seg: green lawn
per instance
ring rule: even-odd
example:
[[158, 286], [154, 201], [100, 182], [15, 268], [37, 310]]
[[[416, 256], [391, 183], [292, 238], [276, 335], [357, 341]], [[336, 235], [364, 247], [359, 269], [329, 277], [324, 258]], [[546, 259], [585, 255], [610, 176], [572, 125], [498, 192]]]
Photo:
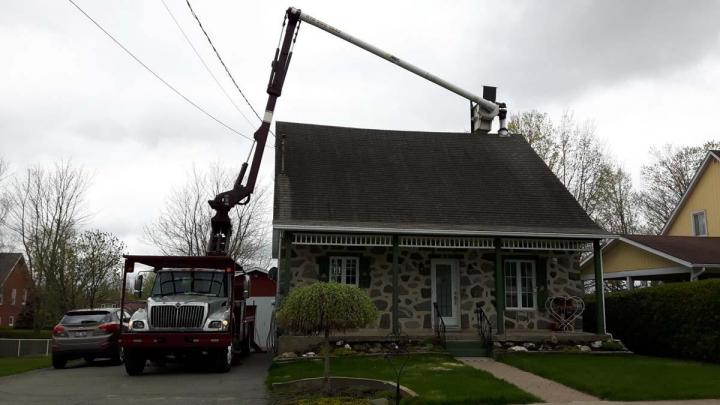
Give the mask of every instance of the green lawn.
[[670, 400], [720, 398], [720, 365], [672, 359], [631, 355], [538, 354], [531, 355], [523, 354], [504, 355], [500, 360], [506, 363], [604, 399], [625, 401], [644, 400]]
[[[436, 354], [427, 354], [423, 355], [412, 355], [405, 368], [401, 384], [417, 392], [420, 400], [415, 403], [468, 404], [483, 403], [498, 404], [540, 402], [537, 398], [485, 372], [460, 363], [451, 356]], [[338, 376], [371, 378], [394, 381], [394, 372], [390, 363], [382, 357], [370, 356], [354, 356], [352, 357], [339, 357], [331, 359], [331, 375]], [[268, 385], [277, 382], [283, 382], [296, 379], [322, 376], [322, 360], [305, 360], [288, 363], [275, 363], [271, 366], [267, 380]]]
[[0, 357], [0, 377], [20, 373], [39, 368], [45, 368], [50, 366], [52, 358], [43, 356], [44, 357]]

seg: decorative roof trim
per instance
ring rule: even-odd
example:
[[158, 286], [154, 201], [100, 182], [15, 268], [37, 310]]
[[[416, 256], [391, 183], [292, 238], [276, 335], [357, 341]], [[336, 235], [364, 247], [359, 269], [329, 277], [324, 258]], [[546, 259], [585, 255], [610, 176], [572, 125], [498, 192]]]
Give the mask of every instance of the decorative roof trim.
[[673, 212], [663, 228], [660, 235], [666, 235], [666, 233], [671, 224], [673, 224], [679, 212], [694, 189], [702, 174], [706, 169], [708, 164], [711, 160], [711, 156], [716, 160], [720, 162], [720, 156], [716, 155], [713, 150], [709, 150], [706, 155], [705, 159], [694, 175], [692, 180], [689, 186], [683, 195], [680, 201], [675, 208]]

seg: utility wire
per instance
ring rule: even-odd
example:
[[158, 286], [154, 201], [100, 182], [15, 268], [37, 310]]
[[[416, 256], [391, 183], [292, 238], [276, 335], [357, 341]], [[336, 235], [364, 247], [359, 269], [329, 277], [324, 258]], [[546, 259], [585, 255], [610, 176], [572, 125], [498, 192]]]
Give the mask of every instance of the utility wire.
[[[193, 44], [176, 18], [168, 6], [165, 0], [161, 0], [162, 4], [190, 47], [196, 56], [200, 61], [208, 73], [212, 78], [218, 87], [240, 115], [252, 126], [254, 126], [254, 124], [242, 111], [225, 89], [214, 74]], [[257, 142], [253, 139], [253, 146]]]
[[[218, 51], [211, 39], [209, 35], [202, 24], [198, 16], [194, 11], [189, 1], [190, 0], [186, 0], [186, 3], [192, 14], [213, 50], [218, 59], [237, 90], [241, 95], [252, 111], [257, 118], [261, 121], [263, 120], [240, 88]], [[274, 136], [276, 135], [270, 130], [269, 132]]]
[[191, 48], [204, 67], [205, 69], [215, 82], [219, 88], [230, 102], [240, 114], [250, 125], [254, 125], [241, 110], [224, 88], [219, 81], [207, 64], [204, 59], [199, 53], [179, 23], [174, 15], [169, 8], [165, 0], [161, 0], [162, 3], [170, 16], [188, 44]]
[[88, 19], [117, 45], [123, 50], [139, 64], [160, 81], [172, 91], [194, 107], [219, 124], [229, 130], [251, 141], [255, 141], [253, 139], [231, 127], [204, 109], [184, 95], [178, 90], [160, 76], [144, 63], [114, 37], [72, 0], [67, 0], [76, 8]]

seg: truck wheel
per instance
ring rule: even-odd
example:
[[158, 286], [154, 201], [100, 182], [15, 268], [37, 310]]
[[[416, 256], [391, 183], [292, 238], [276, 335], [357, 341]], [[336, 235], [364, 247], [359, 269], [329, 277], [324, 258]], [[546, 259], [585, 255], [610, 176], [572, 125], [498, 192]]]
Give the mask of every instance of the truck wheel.
[[226, 349], [222, 349], [215, 353], [215, 364], [214, 364], [216, 372], [224, 373], [230, 371], [232, 364], [232, 356], [233, 358], [232, 346], [228, 346]]
[[66, 365], [67, 360], [63, 357], [60, 355], [53, 353], [52, 356], [52, 364], [53, 368], [58, 369], [64, 369]]
[[131, 376], [136, 376], [142, 374], [145, 367], [146, 362], [146, 358], [142, 354], [138, 353], [130, 352], [125, 352], [125, 365], [126, 373]]

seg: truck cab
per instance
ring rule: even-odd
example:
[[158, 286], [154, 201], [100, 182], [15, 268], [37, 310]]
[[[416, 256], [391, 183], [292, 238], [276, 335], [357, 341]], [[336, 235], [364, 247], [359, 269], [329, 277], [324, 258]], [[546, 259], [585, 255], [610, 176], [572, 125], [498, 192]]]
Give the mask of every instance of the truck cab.
[[[169, 358], [180, 360], [193, 359], [208, 363], [218, 372], [225, 372], [230, 369], [234, 355], [248, 352], [249, 348], [252, 325], [245, 317], [244, 271], [231, 259], [224, 256], [125, 256], [126, 262], [125, 269], [126, 273], [134, 272], [135, 263], [150, 266], [155, 275], [145, 309], [138, 309], [131, 318], [127, 330], [120, 335], [120, 342], [124, 350], [126, 371], [130, 375], [141, 375], [148, 360], [161, 362]], [[137, 275], [134, 290], [142, 291], [142, 275]]]

